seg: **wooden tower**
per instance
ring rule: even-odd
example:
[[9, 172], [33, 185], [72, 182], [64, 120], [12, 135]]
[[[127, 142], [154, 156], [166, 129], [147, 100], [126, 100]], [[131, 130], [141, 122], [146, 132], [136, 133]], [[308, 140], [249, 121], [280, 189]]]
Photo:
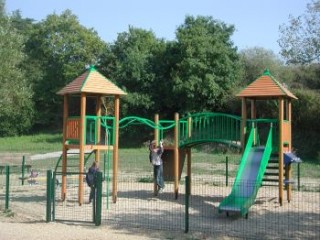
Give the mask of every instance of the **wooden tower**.
[[[62, 175], [62, 187], [61, 189], [62, 199], [65, 199], [67, 180], [66, 182], [67, 174], [66, 175], [68, 161], [67, 152], [70, 149], [79, 149], [79, 175], [78, 198], [79, 205], [83, 204], [84, 186], [83, 178], [85, 151], [89, 150], [94, 152], [95, 156], [95, 161], [100, 162], [100, 150], [113, 150], [113, 201], [116, 202], [117, 190], [117, 179], [118, 157], [119, 120], [120, 95], [125, 95], [127, 94], [101, 74], [93, 67], [91, 68], [75, 79], [59, 91], [56, 93], [64, 96], [63, 126]], [[109, 145], [101, 142], [101, 121], [102, 103], [103, 97], [111, 97], [114, 99], [113, 136], [113, 140]], [[94, 114], [96, 116], [90, 116], [91, 118], [95, 117], [94, 125], [94, 139], [97, 141], [89, 142], [87, 141], [86, 136], [88, 116], [87, 102], [87, 98], [94, 99], [95, 103], [95, 109], [90, 109]], [[79, 100], [80, 112], [80, 116], [71, 116], [70, 114], [71, 110], [69, 105], [69, 101], [72, 96]]]
[[[291, 152], [292, 145], [291, 132], [291, 124], [292, 120], [291, 113], [291, 102], [293, 99], [297, 99], [286, 87], [281, 84], [270, 74], [269, 70], [265, 70], [264, 74], [249, 85], [239, 93], [236, 95], [242, 99], [242, 117], [241, 146], [245, 147], [246, 122], [247, 124], [248, 114], [252, 119], [257, 119], [257, 113], [256, 100], [276, 100], [278, 104], [278, 128], [279, 140], [277, 149], [278, 161], [278, 177], [279, 199], [280, 206], [283, 202], [283, 195], [284, 181], [283, 177], [284, 173], [283, 171], [284, 167], [284, 152]], [[291, 195], [291, 187], [289, 183], [287, 187], [287, 200], [290, 201]], [[290, 165], [286, 169], [286, 179], [290, 179], [290, 174], [291, 170]], [[247, 103], [250, 102], [251, 111], [249, 115], [247, 111]]]

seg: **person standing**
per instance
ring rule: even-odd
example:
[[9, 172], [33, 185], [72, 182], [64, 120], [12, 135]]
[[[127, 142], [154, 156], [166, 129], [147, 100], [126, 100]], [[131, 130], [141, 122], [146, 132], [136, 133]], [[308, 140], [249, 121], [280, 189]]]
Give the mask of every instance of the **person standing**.
[[161, 139], [159, 147], [156, 145], [156, 141], [154, 139], [149, 146], [150, 154], [149, 156], [151, 164], [152, 162], [154, 173], [154, 180], [157, 185], [157, 190], [156, 194], [161, 193], [162, 193], [163, 190], [165, 186], [163, 176], [163, 161], [161, 157], [164, 150], [163, 146], [163, 142]]
[[91, 202], [95, 197], [96, 188], [95, 183], [96, 179], [96, 175], [99, 170], [98, 163], [95, 161], [94, 161], [91, 166], [88, 170], [87, 174], [86, 175], [86, 181], [88, 185], [90, 188], [89, 204]]

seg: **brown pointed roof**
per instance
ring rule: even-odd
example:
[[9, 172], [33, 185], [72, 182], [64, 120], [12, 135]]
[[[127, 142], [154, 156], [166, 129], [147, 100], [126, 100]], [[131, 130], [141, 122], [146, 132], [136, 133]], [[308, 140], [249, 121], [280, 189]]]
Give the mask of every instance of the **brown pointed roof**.
[[292, 94], [286, 87], [278, 82], [270, 73], [268, 69], [267, 69], [262, 76], [257, 79], [235, 96], [240, 97], [262, 98], [272, 98], [285, 97], [294, 99], [298, 98]]
[[75, 79], [59, 91], [58, 90], [57, 94], [62, 95], [68, 94], [91, 93], [107, 95], [126, 95], [127, 93], [122, 90], [109, 80], [97, 71], [94, 67], [90, 67], [90, 69], [85, 72], [81, 75]]

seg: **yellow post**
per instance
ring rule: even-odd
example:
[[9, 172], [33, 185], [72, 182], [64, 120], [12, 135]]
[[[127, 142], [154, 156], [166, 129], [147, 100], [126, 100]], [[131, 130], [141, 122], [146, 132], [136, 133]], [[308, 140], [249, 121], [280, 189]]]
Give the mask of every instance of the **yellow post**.
[[116, 203], [117, 199], [117, 186], [118, 166], [118, 154], [119, 134], [119, 113], [120, 103], [120, 99], [119, 95], [115, 95], [114, 101], [115, 115], [115, 120], [114, 139], [113, 158], [113, 202]]
[[[287, 119], [289, 123], [289, 142], [288, 151], [290, 151], [291, 153], [292, 139], [292, 130], [291, 126], [292, 121], [291, 116], [291, 109], [292, 105], [291, 104], [291, 100], [289, 99], [287, 99], [286, 103], [287, 105], [286, 110], [287, 108], [287, 112], [286, 114], [288, 119]], [[292, 187], [290, 183], [286, 185], [287, 195], [287, 201], [290, 202], [291, 200], [291, 195]], [[289, 182], [291, 179], [291, 164], [290, 164], [286, 166], [286, 178]]]
[[281, 97], [279, 100], [279, 159], [279, 185], [279, 201], [281, 207], [283, 203], [283, 135], [284, 109], [284, 101]]
[[[95, 140], [99, 141], [95, 144], [100, 144], [101, 136], [101, 109], [102, 101], [101, 96], [98, 96], [97, 99], [96, 112], [97, 120], [95, 128], [96, 128], [96, 138]], [[95, 161], [99, 163], [100, 163], [100, 151], [98, 148], [95, 152]]]
[[245, 141], [246, 127], [247, 113], [246, 102], [246, 98], [243, 97], [242, 100], [242, 117], [241, 121], [242, 119], [241, 126], [241, 147], [243, 153], [245, 146]]
[[[191, 181], [192, 183], [191, 174], [191, 163], [192, 165], [191, 158], [191, 148], [188, 148], [187, 151], [187, 175], [189, 178], [189, 192], [191, 195]], [[188, 119], [188, 138], [191, 138], [191, 134], [192, 128], [191, 129], [192, 124], [192, 120], [190, 116]]]
[[84, 174], [80, 174], [84, 171], [84, 158], [85, 134], [85, 127], [86, 107], [86, 97], [85, 93], [81, 93], [81, 102], [80, 121], [80, 135], [79, 152], [80, 150], [79, 159], [79, 180], [78, 195], [78, 199], [79, 205], [82, 205], [83, 201], [84, 192], [83, 175]]
[[[155, 125], [156, 127], [154, 129], [154, 141], [155, 139], [157, 146], [159, 143], [158, 144], [159, 138], [159, 114], [155, 114], [154, 119]], [[154, 195], [157, 195], [157, 185], [155, 177], [154, 180], [154, 188], [153, 186]]]
[[287, 194], [287, 201], [290, 202], [291, 200], [291, 189], [292, 189], [290, 181], [291, 179], [291, 164], [289, 164], [285, 166], [285, 176], [287, 181], [289, 181], [286, 186]]
[[[256, 119], [256, 102], [255, 100], [251, 100], [251, 120]], [[256, 123], [253, 125], [252, 126], [254, 129], [254, 138], [253, 142], [255, 146], [257, 143], [257, 127]]]
[[179, 128], [179, 114], [177, 113], [175, 113], [175, 118], [174, 116], [175, 121], [174, 136], [174, 190], [176, 200], [178, 198], [179, 178], [179, 144], [178, 140]]
[[66, 144], [67, 138], [67, 127], [68, 109], [68, 95], [65, 94], [64, 97], [64, 103], [63, 122], [63, 142], [62, 161], [62, 181], [61, 194], [61, 198], [64, 202], [66, 195], [66, 187], [67, 179], [66, 181], [67, 162], [67, 148]]

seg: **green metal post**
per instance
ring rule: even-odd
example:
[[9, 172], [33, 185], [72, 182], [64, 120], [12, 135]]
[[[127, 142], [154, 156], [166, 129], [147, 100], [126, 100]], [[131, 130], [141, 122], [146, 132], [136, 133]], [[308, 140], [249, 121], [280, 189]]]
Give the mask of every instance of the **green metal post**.
[[189, 176], [186, 176], [185, 179], [185, 194], [186, 192], [185, 197], [185, 233], [188, 233], [189, 229], [189, 203], [190, 191], [189, 193], [190, 188], [189, 183], [190, 185]]
[[51, 210], [52, 204], [51, 206], [52, 200], [52, 170], [48, 170], [47, 173], [47, 196], [46, 213], [46, 222], [50, 222], [52, 218], [51, 217]]
[[226, 186], [228, 186], [228, 156], [226, 156]]
[[102, 172], [98, 172], [97, 174], [96, 187], [96, 197], [95, 215], [95, 224], [96, 226], [100, 226], [101, 225], [101, 221], [102, 203]]
[[108, 149], [107, 165], [107, 169], [106, 184], [106, 197], [107, 197], [106, 201], [107, 199], [106, 204], [106, 209], [109, 209], [109, 191], [110, 191], [109, 189], [110, 185], [109, 187], [110, 181], [110, 152]]
[[5, 209], [8, 210], [9, 208], [9, 195], [10, 191], [9, 193], [10, 185], [10, 168], [7, 164], [5, 167], [6, 177], [6, 188], [5, 203]]
[[22, 185], [24, 185], [24, 180], [25, 166], [25, 156], [23, 156], [22, 163], [21, 173], [21, 177]]
[[104, 157], [104, 163], [103, 161], [104, 165], [103, 163], [103, 169], [104, 179], [106, 176], [106, 154], [105, 151], [103, 155]]
[[57, 173], [53, 172], [53, 175], [51, 183], [51, 194], [52, 210], [52, 218], [51, 216], [52, 221], [55, 221], [55, 195], [56, 179], [56, 174]]
[[300, 163], [298, 163], [297, 170], [297, 174], [298, 176], [297, 175], [298, 179], [298, 191], [300, 191]]

